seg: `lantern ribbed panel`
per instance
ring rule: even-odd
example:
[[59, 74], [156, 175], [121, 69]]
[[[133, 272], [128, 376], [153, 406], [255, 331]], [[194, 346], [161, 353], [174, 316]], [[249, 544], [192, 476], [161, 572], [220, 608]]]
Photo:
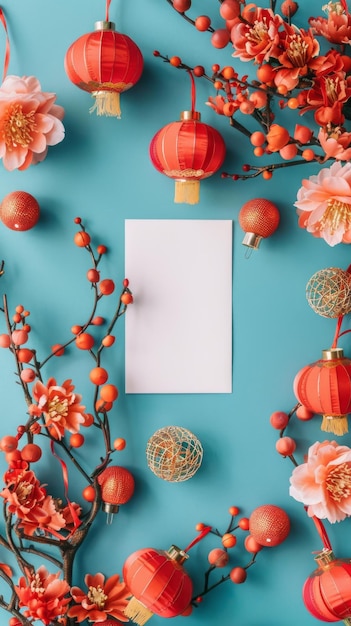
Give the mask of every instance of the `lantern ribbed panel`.
[[193, 589], [192, 581], [182, 566], [173, 559], [170, 559], [166, 552], [148, 548], [134, 552], [128, 557], [123, 567], [123, 579], [132, 595], [153, 613], [165, 618], [174, 617], [181, 614], [188, 606], [191, 600]]
[[304, 367], [296, 376], [294, 382], [294, 392], [298, 400], [307, 408], [315, 413], [326, 415], [346, 415], [351, 412], [351, 361], [348, 359], [336, 359], [331, 361], [321, 360], [313, 364]]
[[150, 144], [150, 158], [155, 168], [160, 172], [173, 179], [200, 180], [213, 175], [223, 164], [225, 156], [225, 143], [219, 132], [210, 126], [198, 120], [175, 121], [160, 129], [153, 138]]
[[336, 559], [331, 557], [330, 561], [326, 566], [322, 566], [315, 570], [306, 580], [303, 587], [303, 597], [304, 603], [309, 612], [315, 617], [320, 620], [328, 622], [336, 622], [351, 617], [351, 564], [349, 560]]
[[70, 46], [66, 53], [64, 63], [66, 72], [70, 80], [78, 87], [89, 92], [106, 89], [120, 93], [129, 89], [140, 79], [143, 69], [143, 59], [141, 51], [130, 37], [112, 30], [97, 30], [80, 37]]

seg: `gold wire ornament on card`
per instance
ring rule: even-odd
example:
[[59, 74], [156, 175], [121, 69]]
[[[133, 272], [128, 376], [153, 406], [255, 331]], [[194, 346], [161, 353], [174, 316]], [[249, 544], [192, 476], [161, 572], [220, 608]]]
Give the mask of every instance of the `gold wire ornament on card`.
[[318, 271], [311, 277], [306, 286], [306, 294], [307, 300], [312, 309], [318, 314], [324, 317], [331, 318], [336, 318], [348, 314], [351, 310], [351, 273], [335, 267], [330, 267]]
[[203, 456], [203, 449], [201, 443], [194, 434], [185, 428], [174, 426], [169, 426], [160, 429], [151, 436], [147, 443], [146, 452], [147, 462], [150, 469], [155, 475], [164, 480], [172, 482], [180, 482], [190, 479], [197, 471], [201, 464]]

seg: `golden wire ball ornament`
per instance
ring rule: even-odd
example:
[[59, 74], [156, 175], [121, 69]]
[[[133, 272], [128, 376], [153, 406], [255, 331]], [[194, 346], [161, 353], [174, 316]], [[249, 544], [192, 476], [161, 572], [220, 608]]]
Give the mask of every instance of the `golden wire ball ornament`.
[[147, 443], [146, 452], [147, 463], [151, 471], [158, 477], [170, 482], [180, 482], [190, 479], [198, 470], [201, 464], [203, 456], [203, 449], [201, 443], [194, 434], [187, 429], [175, 426], [169, 426], [157, 430], [150, 438]]
[[351, 310], [351, 274], [347, 271], [334, 267], [330, 267], [318, 271], [311, 277], [306, 286], [306, 296], [308, 303], [315, 312], [323, 317], [332, 318], [336, 318], [348, 314]]

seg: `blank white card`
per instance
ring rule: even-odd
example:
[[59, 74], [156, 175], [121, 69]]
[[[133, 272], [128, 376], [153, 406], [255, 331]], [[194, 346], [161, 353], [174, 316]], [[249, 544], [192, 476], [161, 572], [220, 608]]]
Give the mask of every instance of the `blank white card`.
[[134, 301], [126, 313], [125, 328], [126, 339], [125, 358], [126, 393], [134, 394], [165, 393], [232, 393], [232, 220], [142, 220], [134, 219], [125, 221], [125, 275], [129, 279]]

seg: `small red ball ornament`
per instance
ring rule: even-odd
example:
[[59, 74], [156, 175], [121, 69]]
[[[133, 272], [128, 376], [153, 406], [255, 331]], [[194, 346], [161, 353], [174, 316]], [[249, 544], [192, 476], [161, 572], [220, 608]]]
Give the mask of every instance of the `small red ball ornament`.
[[308, 611], [316, 618], [325, 622], [337, 622], [343, 620], [344, 623], [351, 625], [351, 560], [336, 559], [332, 550], [325, 549], [315, 557], [318, 566], [306, 580], [304, 584], [302, 593], [304, 603]]
[[321, 427], [322, 431], [331, 432], [337, 435], [342, 435], [348, 432], [348, 425], [347, 416], [351, 411], [351, 360], [345, 357], [342, 348], [333, 348], [329, 350], [323, 350], [321, 359], [302, 368], [295, 377], [293, 385], [295, 396], [303, 406], [314, 414], [319, 414], [323, 415]]
[[249, 519], [249, 530], [251, 535], [260, 545], [268, 547], [273, 547], [278, 545], [286, 539], [290, 531], [290, 520], [286, 512], [278, 506], [272, 505], [262, 505], [253, 511]]
[[238, 216], [239, 223], [245, 234], [242, 244], [250, 248], [255, 249], [259, 247], [262, 238], [267, 238], [273, 234], [278, 227], [280, 220], [280, 214], [278, 209], [275, 204], [268, 200], [263, 198], [256, 198], [248, 201], [242, 206]]
[[107, 514], [107, 523], [110, 524], [113, 519], [113, 515], [118, 512], [120, 505], [128, 502], [134, 494], [135, 483], [133, 475], [126, 468], [119, 466], [109, 466], [98, 476], [98, 482], [101, 487], [101, 494], [103, 502], [103, 509]]
[[176, 546], [172, 545], [168, 551], [157, 550], [152, 548], [141, 549], [131, 554], [124, 563], [123, 570], [123, 578], [128, 588], [133, 595], [124, 612], [126, 616], [139, 626], [143, 626], [154, 614], [166, 618], [175, 617], [185, 612], [190, 603], [193, 590], [193, 585], [191, 579], [183, 567], [184, 561], [188, 558], [187, 554]]
[[95, 31], [82, 35], [70, 46], [65, 55], [64, 66], [69, 79], [79, 88], [92, 94], [95, 102], [90, 112], [96, 110], [98, 115], [121, 117], [120, 100], [120, 94], [132, 88], [139, 80], [142, 74], [144, 62], [142, 54], [138, 46], [129, 36], [115, 31], [115, 24], [109, 21], [107, 16], [106, 21], [99, 21], [95, 23]]
[[36, 199], [30, 194], [24, 191], [16, 191], [10, 193], [4, 197], [0, 205], [0, 218], [3, 224], [11, 230], [24, 231], [28, 230], [35, 226], [39, 219], [40, 215], [40, 208]]

